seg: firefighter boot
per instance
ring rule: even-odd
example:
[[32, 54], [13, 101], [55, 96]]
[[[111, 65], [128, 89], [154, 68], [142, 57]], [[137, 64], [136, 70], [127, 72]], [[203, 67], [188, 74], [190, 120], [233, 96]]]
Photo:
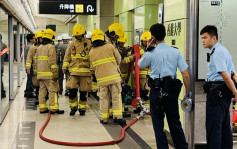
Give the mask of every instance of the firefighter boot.
[[70, 114], [70, 116], [76, 115], [75, 114], [77, 110], [78, 109], [75, 108], [71, 109]]
[[79, 109], [80, 116], [84, 116], [86, 112], [85, 110]]
[[64, 114], [64, 110], [58, 110], [56, 111], [50, 111], [51, 114]]
[[114, 119], [113, 120], [114, 125], [115, 124], [124, 125], [126, 124], [126, 121], [122, 119], [118, 119], [116, 118]]

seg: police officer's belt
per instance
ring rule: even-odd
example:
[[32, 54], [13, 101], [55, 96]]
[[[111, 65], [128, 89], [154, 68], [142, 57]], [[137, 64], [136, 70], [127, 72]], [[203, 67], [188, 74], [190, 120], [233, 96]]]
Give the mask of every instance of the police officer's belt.
[[157, 78], [153, 80], [148, 74], [147, 76], [148, 82], [148, 86], [153, 89], [156, 89], [161, 90], [161, 88], [164, 95], [165, 93], [168, 97], [168, 93], [170, 93], [174, 95], [178, 96], [181, 90], [182, 86], [182, 82], [178, 79], [173, 79], [169, 76], [161, 78]]

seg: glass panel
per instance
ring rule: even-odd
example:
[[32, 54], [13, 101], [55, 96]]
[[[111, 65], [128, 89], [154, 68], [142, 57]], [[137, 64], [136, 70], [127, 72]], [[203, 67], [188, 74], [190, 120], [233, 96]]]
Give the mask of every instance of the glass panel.
[[14, 96], [15, 96], [18, 86], [18, 81], [17, 83], [18, 75], [18, 66], [17, 62], [18, 60], [17, 53], [18, 55], [17, 51], [18, 53], [17, 46], [17, 24], [16, 20], [13, 20], [13, 36], [14, 42], [13, 40], [14, 45], [13, 52], [11, 55], [13, 58], [13, 92]]
[[20, 86], [23, 82], [23, 77], [25, 76], [23, 76], [25, 73], [23, 65], [24, 65], [23, 59], [24, 55], [23, 56], [24, 51], [23, 47], [24, 48], [22, 41], [24, 41], [21, 39], [25, 37], [21, 37], [23, 36], [22, 26], [20, 26], [20, 54], [19, 65], [20, 69], [19, 67], [20, 72], [19, 70], [20, 77], [19, 75], [20, 78], [19, 79], [20, 82], [19, 83]]
[[[9, 72], [8, 51], [7, 53], [0, 56], [1, 61], [0, 65], [1, 65], [1, 92], [0, 109], [0, 123], [1, 123], [3, 118], [7, 112], [9, 108]], [[0, 33], [2, 38], [0, 38], [0, 50], [2, 51], [7, 47], [8, 43], [8, 16], [1, 8], [0, 10]]]

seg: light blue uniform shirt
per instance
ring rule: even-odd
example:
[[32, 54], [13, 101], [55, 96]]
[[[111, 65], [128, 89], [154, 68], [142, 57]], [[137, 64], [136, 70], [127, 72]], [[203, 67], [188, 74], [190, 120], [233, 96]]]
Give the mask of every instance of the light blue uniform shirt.
[[151, 77], [152, 79], [159, 78], [159, 77], [162, 78], [167, 76], [171, 76], [172, 78], [176, 78], [176, 74], [177, 68], [178, 67], [181, 72], [185, 71], [188, 67], [187, 63], [181, 55], [180, 51], [177, 49], [169, 46], [164, 43], [161, 43], [157, 45], [156, 48], [151, 51], [147, 52], [146, 51], [144, 55], [138, 62], [138, 64], [140, 68], [150, 67], [151, 69]]
[[218, 43], [216, 43], [212, 48], [210, 52], [211, 54], [213, 50], [214, 50], [213, 54], [210, 57], [210, 62], [208, 64], [208, 72], [207, 76], [206, 81], [223, 81], [223, 79], [220, 73], [225, 71], [227, 72], [229, 76], [231, 76], [231, 72], [234, 72], [235, 70], [232, 60], [232, 58], [228, 50], [223, 46]]

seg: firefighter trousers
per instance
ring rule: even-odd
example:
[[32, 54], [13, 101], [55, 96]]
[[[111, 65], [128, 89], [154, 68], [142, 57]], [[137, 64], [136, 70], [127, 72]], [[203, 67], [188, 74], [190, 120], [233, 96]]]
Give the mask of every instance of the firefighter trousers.
[[113, 115], [113, 119], [117, 118], [118, 119], [122, 119], [122, 106], [121, 89], [121, 84], [119, 83], [117, 84], [113, 84], [105, 86], [99, 86], [99, 90], [98, 94], [100, 98], [100, 119], [104, 121], [104, 122], [108, 122], [109, 118], [109, 109], [110, 103], [112, 100]]
[[[88, 93], [87, 92], [91, 90], [91, 77], [87, 76], [76, 76], [72, 75], [74, 76], [70, 76], [66, 84], [66, 89], [70, 90], [69, 91], [69, 104], [71, 109], [81, 109], [85, 111], [86, 111], [87, 106], [86, 106], [88, 95]], [[78, 89], [79, 88], [80, 96], [79, 105], [78, 102], [78, 97], [77, 95]]]
[[39, 80], [39, 87], [40, 85], [39, 94], [39, 102], [40, 112], [43, 112], [47, 110], [48, 108], [48, 106], [46, 106], [46, 101], [45, 97], [47, 94], [47, 90], [49, 93], [49, 110], [53, 112], [57, 111], [59, 108], [58, 101], [58, 97], [57, 93], [58, 89], [58, 82], [52, 81], [54, 80], [48, 79], [50, 80]]

